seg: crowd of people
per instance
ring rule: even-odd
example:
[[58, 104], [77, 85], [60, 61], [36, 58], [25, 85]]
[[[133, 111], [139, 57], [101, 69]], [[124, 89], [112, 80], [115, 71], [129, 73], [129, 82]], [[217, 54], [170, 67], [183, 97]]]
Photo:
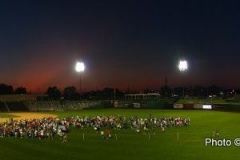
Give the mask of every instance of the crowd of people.
[[[77, 116], [75, 117], [67, 117], [59, 118], [47, 117], [39, 119], [26, 119], [18, 120], [10, 119], [6, 122], [0, 123], [0, 137], [14, 137], [18, 138], [45, 139], [53, 139], [56, 135], [59, 136], [63, 143], [68, 141], [68, 133], [70, 129], [78, 129], [91, 128], [99, 133], [106, 138], [111, 136], [110, 132], [109, 130], [113, 129], [117, 130], [128, 129], [132, 129], [138, 132], [146, 132], [152, 129], [154, 130], [160, 127], [162, 131], [165, 131], [165, 128], [169, 127], [173, 127], [190, 126], [190, 118], [174, 117], [163, 117], [159, 118], [153, 117], [151, 115], [147, 118], [142, 118], [137, 116], [133, 116], [129, 118], [122, 116], [116, 115], [118, 116], [99, 116], [91, 117], [85, 116], [81, 117]], [[105, 132], [102, 131], [105, 130]]]

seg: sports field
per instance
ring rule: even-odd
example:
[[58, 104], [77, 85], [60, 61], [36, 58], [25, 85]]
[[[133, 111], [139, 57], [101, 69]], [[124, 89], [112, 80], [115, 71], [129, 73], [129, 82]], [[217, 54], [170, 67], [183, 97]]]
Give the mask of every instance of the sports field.
[[[0, 159], [3, 160], [44, 159], [48, 160], [53, 159], [64, 160], [69, 159], [100, 160], [104, 159], [123, 160], [143, 160], [176, 159], [183, 159], [187, 160], [194, 159], [222, 160], [231, 159], [239, 159], [240, 155], [240, 147], [237, 147], [234, 143], [234, 139], [240, 137], [240, 113], [194, 110], [162, 110], [118, 109], [101, 109], [97, 110], [86, 110], [76, 111], [37, 113], [50, 116], [66, 117], [87, 116], [103, 116], [120, 115], [128, 117], [136, 116], [144, 118], [155, 117], [190, 117], [191, 121], [190, 126], [186, 127], [185, 126], [179, 127], [166, 128], [163, 132], [161, 128], [151, 129], [147, 132], [136, 132], [136, 130], [130, 128], [121, 130], [109, 129], [112, 136], [105, 140], [102, 139], [100, 133], [91, 128], [77, 129], [71, 127], [68, 136], [69, 140], [67, 143], [63, 143], [57, 136], [53, 139], [43, 139], [45, 140], [8, 137], [0, 138]], [[218, 140], [227, 140], [232, 144], [229, 146], [212, 146], [211, 144], [205, 145], [205, 138], [215, 138], [215, 131], [219, 131], [220, 135]], [[13, 116], [13, 118], [20, 117], [19, 115], [12, 113], [9, 115], [0, 113], [0, 118]], [[33, 115], [36, 113], [31, 113]]]

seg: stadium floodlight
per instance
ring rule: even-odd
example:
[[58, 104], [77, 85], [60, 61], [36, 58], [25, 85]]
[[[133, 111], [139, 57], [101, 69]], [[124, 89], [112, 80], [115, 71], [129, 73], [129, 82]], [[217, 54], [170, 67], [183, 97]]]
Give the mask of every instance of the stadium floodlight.
[[85, 66], [83, 62], [77, 62], [76, 64], [76, 68], [75, 68], [77, 72], [83, 72], [85, 70]]
[[[187, 70], [188, 68], [188, 64], [186, 60], [180, 60], [179, 63], [178, 68], [180, 72], [183, 72]], [[183, 95], [183, 99], [185, 95], [184, 94], [184, 85], [182, 89]]]
[[80, 81], [79, 85], [79, 89], [80, 101], [81, 99], [81, 72], [84, 72], [85, 68], [85, 66], [83, 62], [78, 62], [77, 61], [76, 66], [75, 68], [76, 72], [80, 73], [80, 79], [79, 83]]
[[188, 64], [186, 60], [180, 60], [179, 63], [178, 67], [181, 72], [186, 71], [188, 68]]

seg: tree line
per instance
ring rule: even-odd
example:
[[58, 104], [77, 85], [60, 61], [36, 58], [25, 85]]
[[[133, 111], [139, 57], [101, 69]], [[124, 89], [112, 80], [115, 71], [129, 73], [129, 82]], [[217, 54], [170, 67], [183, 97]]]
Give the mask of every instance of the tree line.
[[15, 90], [13, 87], [13, 86], [2, 83], [1, 85], [0, 83], [0, 95], [9, 94], [27, 94], [27, 89], [26, 88], [21, 86], [16, 88]]
[[[98, 90], [86, 92], [80, 94], [74, 86], [69, 86], [65, 88], [61, 93], [60, 89], [56, 86], [51, 86], [53, 87], [48, 87], [45, 93], [46, 94], [48, 95], [48, 100], [80, 100], [78, 99], [85, 100], [90, 100], [111, 99], [119, 99], [124, 98], [124, 94], [133, 93], [128, 91], [125, 92], [115, 88], [111, 88], [107, 87], [102, 90]], [[140, 92], [143, 93], [147, 93], [156, 92], [160, 93], [162, 97], [171, 97], [176, 96], [180, 97], [185, 96], [203, 98], [210, 96], [218, 96], [216, 97], [225, 96], [229, 96], [228, 97], [239, 92], [240, 91], [239, 89], [235, 90], [225, 90], [220, 87], [214, 85], [207, 87], [200, 86], [178, 87], [172, 88], [167, 85], [163, 85], [159, 90], [146, 89]], [[0, 83], [0, 95], [13, 94], [32, 94], [28, 92], [27, 91], [26, 87], [21, 86], [14, 89], [13, 86], [2, 83], [1, 85]], [[133, 92], [136, 93], [140, 93], [138, 92]]]
[[[72, 86], [65, 87], [62, 93], [59, 88], [56, 86], [51, 86], [53, 87], [48, 87], [44, 94], [46, 94], [49, 96], [47, 97], [41, 97], [40, 95], [40, 100], [85, 100], [89, 100], [108, 99], [120, 98], [124, 97], [124, 93], [117, 89], [109, 88], [107, 87], [102, 90], [93, 91], [82, 93], [81, 94], [77, 91], [76, 87]], [[27, 88], [25, 87], [18, 87], [15, 89], [14, 90], [13, 86], [5, 84], [6, 83], [1, 83], [0, 86], [0, 95], [22, 94], [32, 94], [31, 92], [27, 92]]]

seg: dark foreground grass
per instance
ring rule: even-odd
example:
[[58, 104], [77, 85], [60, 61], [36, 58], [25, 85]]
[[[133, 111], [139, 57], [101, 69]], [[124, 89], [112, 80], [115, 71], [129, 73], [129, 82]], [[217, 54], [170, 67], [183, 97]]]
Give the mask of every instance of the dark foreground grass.
[[71, 112], [52, 112], [60, 117], [67, 116], [77, 116], [118, 115], [124, 115], [127, 117], [138, 115], [140, 117], [148, 117], [150, 113], [154, 117], [174, 116], [189, 117], [191, 118], [191, 126], [189, 127], [167, 128], [163, 133], [159, 128], [154, 135], [151, 131], [148, 134], [138, 133], [131, 129], [119, 130], [121, 131], [111, 130], [112, 138], [107, 140], [102, 140], [99, 133], [96, 132], [92, 129], [82, 129], [78, 130], [72, 129], [69, 134], [69, 143], [62, 143], [57, 137], [53, 140], [48, 140], [9, 138], [0, 138], [0, 160], [6, 160], [43, 159], [50, 160], [55, 159], [62, 160], [60, 159], [69, 160], [75, 159], [94, 160], [110, 159], [115, 160], [138, 160], [181, 159], [189, 160], [192, 159], [207, 159], [212, 160], [239, 159], [240, 155], [240, 148], [233, 145], [229, 147], [220, 147], [204, 146], [205, 138], [212, 137], [214, 130], [220, 130], [220, 139], [226, 138], [232, 140], [240, 136], [240, 114], [236, 113], [217, 112], [213, 111], [173, 110], [152, 110], [108, 109], [104, 109], [100, 110], [86, 110]]

